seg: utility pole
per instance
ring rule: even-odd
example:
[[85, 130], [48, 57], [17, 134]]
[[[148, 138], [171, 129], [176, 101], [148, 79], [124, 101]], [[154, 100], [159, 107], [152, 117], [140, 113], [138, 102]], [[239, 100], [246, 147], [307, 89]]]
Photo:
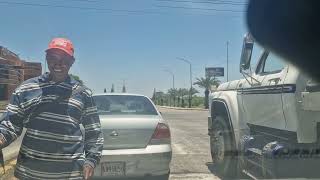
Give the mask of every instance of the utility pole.
[[228, 40], [226, 44], [227, 48], [227, 66], [226, 71], [227, 71], [226, 75], [227, 79], [227, 83], [229, 80], [229, 72], [228, 74], [229, 66], [229, 58], [228, 60], [229, 52], [228, 54], [229, 49], [228, 51], [229, 46], [229, 42]]
[[187, 63], [188, 65], [189, 63], [189, 67], [190, 83], [189, 98], [189, 108], [191, 108], [192, 104], [192, 91], [193, 87], [192, 80], [192, 63], [190, 61], [183, 58], [179, 58], [179, 56], [177, 59]]

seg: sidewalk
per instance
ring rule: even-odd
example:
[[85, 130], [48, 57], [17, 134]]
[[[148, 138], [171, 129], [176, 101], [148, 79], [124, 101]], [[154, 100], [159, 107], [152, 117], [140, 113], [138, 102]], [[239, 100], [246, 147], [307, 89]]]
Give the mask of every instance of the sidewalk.
[[168, 109], [183, 110], [189, 110], [204, 111], [208, 111], [208, 109], [200, 108], [187, 108], [177, 107], [165, 106], [161, 106], [157, 105], [157, 107], [162, 108]]

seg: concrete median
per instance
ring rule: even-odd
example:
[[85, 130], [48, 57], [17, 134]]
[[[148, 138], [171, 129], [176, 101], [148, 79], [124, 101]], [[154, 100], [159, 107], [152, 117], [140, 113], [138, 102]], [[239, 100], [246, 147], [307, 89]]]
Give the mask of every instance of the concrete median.
[[189, 110], [204, 111], [208, 111], [208, 109], [200, 108], [186, 108], [178, 107], [164, 106], [156, 106], [159, 108], [171, 109], [178, 110]]

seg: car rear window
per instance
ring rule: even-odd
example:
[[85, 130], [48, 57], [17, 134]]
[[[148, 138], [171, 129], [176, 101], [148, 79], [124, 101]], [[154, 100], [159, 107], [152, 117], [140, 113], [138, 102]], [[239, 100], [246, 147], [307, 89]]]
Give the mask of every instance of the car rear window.
[[124, 115], [131, 114], [136, 115], [134, 114], [141, 115], [158, 115], [158, 114], [156, 110], [148, 98], [142, 96], [122, 95], [99, 95], [93, 97], [97, 106], [99, 115], [100, 114], [115, 115]]

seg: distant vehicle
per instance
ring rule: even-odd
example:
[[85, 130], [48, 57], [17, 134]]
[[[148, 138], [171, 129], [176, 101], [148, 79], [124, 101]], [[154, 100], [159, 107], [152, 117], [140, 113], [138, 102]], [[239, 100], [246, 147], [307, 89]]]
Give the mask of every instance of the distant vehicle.
[[104, 94], [94, 95], [93, 97], [97, 106], [100, 119], [105, 140], [100, 163], [95, 169], [94, 176], [103, 178], [136, 177], [156, 176], [160, 179], [168, 179], [170, 172], [170, 164], [172, 156], [171, 139], [170, 130], [167, 122], [162, 117], [160, 113], [150, 99], [142, 95], [109, 93], [111, 94]]
[[244, 79], [227, 82], [220, 85], [217, 90], [211, 94], [210, 103], [210, 112], [208, 120], [208, 127], [210, 138], [210, 142], [212, 157], [219, 170], [225, 175], [235, 175], [243, 172], [251, 177], [260, 178], [275, 178], [282, 177], [286, 178], [297, 177], [320, 177], [319, 171], [314, 165], [320, 163], [320, 150], [319, 146], [320, 138], [320, 84], [304, 74], [295, 66], [283, 60], [271, 52], [265, 50], [261, 55], [255, 70], [251, 72], [251, 57], [254, 41], [249, 34], [244, 38], [240, 67], [240, 71], [243, 75]]

